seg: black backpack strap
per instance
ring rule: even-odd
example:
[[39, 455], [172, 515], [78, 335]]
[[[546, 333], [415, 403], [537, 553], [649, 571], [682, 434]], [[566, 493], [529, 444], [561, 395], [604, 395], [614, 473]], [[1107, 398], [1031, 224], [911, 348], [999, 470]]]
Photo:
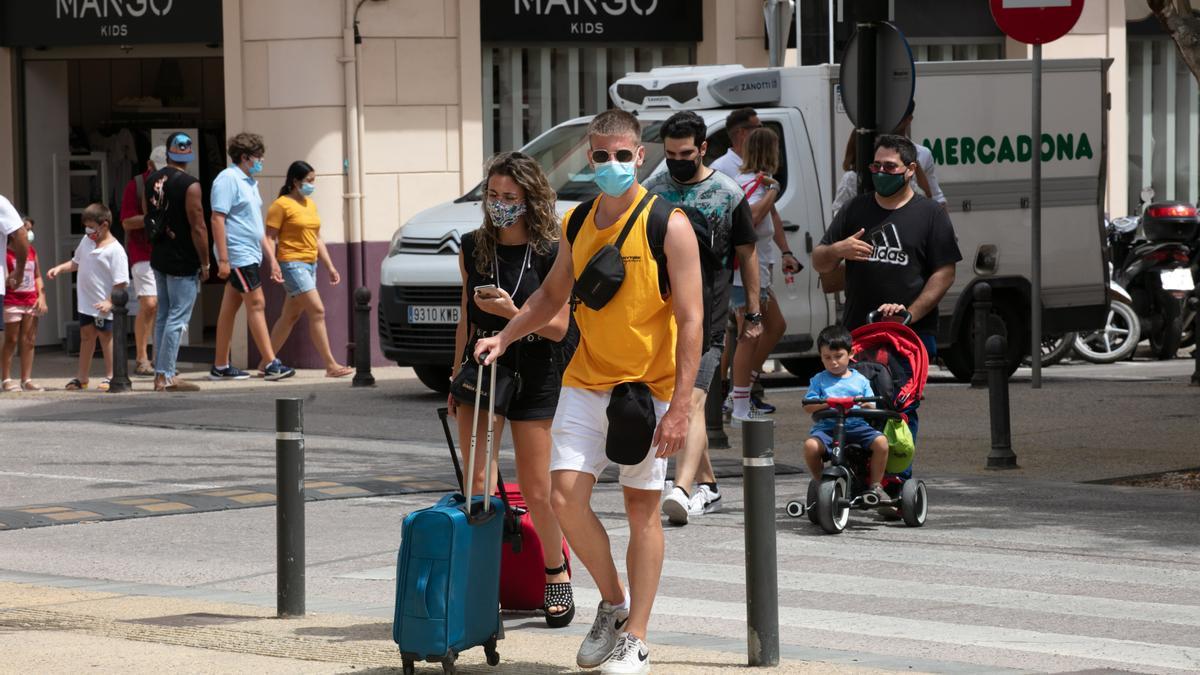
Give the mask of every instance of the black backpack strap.
[[647, 191], [630, 215], [615, 243], [615, 247], [620, 250], [642, 212], [652, 202], [656, 202], [655, 195]]
[[566, 234], [568, 243], [573, 245], [581, 228], [594, 205], [596, 200], [594, 198], [578, 204], [572, 211], [568, 220]]
[[659, 199], [652, 205], [647, 221], [647, 236], [650, 248], [658, 268], [660, 294], [666, 296], [670, 289], [670, 285], [665, 250], [665, 242], [670, 217], [677, 207], [666, 200]]

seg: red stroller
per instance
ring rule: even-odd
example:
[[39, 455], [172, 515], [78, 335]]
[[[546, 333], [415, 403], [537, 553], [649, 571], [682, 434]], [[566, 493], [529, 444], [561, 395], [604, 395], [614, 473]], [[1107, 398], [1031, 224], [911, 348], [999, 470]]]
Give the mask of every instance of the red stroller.
[[[786, 511], [792, 518], [807, 514], [810, 520], [830, 534], [840, 533], [847, 526], [850, 509], [877, 509], [887, 518], [901, 517], [908, 526], [918, 527], [924, 524], [927, 514], [927, 492], [923, 481], [911, 479], [912, 454], [892, 452], [882, 485], [891, 501], [882, 503], [868, 488], [867, 480], [870, 451], [845, 442], [844, 428], [847, 417], [860, 417], [882, 431], [890, 420], [899, 420], [907, 424], [909, 414], [921, 400], [928, 373], [928, 354], [919, 337], [904, 322], [880, 321], [873, 312], [869, 323], [852, 331], [855, 360], [852, 367], [870, 380], [875, 398], [836, 398], [806, 401], [827, 403], [830, 408], [814, 413], [814, 420], [834, 419], [833, 447], [829, 448], [831, 461], [824, 470], [820, 481], [810, 481], [805, 502], [795, 500], [787, 502]], [[861, 403], [875, 403], [875, 409], [854, 408]]]

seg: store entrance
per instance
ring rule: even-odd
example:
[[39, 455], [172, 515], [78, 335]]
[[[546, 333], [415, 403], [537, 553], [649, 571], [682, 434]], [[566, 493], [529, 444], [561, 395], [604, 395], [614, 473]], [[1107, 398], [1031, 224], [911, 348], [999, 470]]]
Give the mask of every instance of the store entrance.
[[[209, 189], [213, 179], [225, 166], [223, 141], [225, 136], [223, 63], [220, 56], [166, 56], [131, 58], [114, 49], [98, 48], [96, 58], [39, 58], [38, 53], [27, 54], [24, 71], [27, 182], [30, 214], [36, 221], [37, 247], [45, 267], [70, 258], [84, 231], [79, 215], [89, 203], [102, 202], [114, 213], [114, 234], [124, 243], [125, 233], [119, 222], [129, 214], [122, 214], [123, 196], [134, 177], [144, 172], [152, 148], [174, 131], [187, 131], [197, 141], [196, 159], [187, 169], [202, 182], [206, 222], [209, 215]], [[210, 360], [221, 293], [219, 283], [203, 288], [185, 338], [181, 360]], [[64, 344], [76, 319], [74, 279], [46, 282], [51, 311], [39, 330], [39, 345]]]

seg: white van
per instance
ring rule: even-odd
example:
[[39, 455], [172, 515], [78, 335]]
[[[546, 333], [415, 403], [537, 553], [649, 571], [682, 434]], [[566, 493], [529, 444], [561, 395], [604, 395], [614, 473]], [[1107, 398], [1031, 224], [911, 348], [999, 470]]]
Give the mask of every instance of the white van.
[[[955, 283], [942, 302], [938, 336], [940, 355], [959, 379], [972, 374], [971, 286], [984, 279], [994, 287], [995, 312], [1009, 335], [1013, 368], [1028, 351], [1030, 243], [1030, 62], [1007, 60], [918, 64], [913, 141], [930, 147], [963, 255]], [[773, 356], [794, 372], [807, 375], [815, 362], [814, 335], [837, 319], [837, 296], [824, 293], [808, 258], [829, 224], [831, 202], [851, 124], [841, 108], [836, 65], [752, 70], [737, 66], [658, 68], [624, 77], [609, 89], [614, 103], [642, 118], [646, 160], [639, 179], [664, 169], [660, 125], [677, 110], [694, 110], [706, 120], [710, 135], [706, 162], [723, 155], [729, 143], [723, 124], [730, 109], [753, 105], [761, 121], [781, 137], [783, 167], [777, 176], [783, 188], [777, 203], [792, 250], [807, 268], [790, 284], [774, 284], [789, 329]], [[1045, 61], [1043, 139], [1043, 327], [1048, 335], [1100, 326], [1107, 308], [1107, 267], [1104, 261], [1103, 198], [1106, 152], [1107, 60]], [[382, 266], [379, 313], [382, 352], [400, 365], [412, 366], [426, 385], [444, 392], [452, 360], [461, 284], [456, 258], [459, 238], [482, 222], [480, 187], [456, 200], [419, 213], [397, 232]], [[587, 160], [586, 117], [562, 122], [521, 149], [541, 162], [558, 194], [561, 211], [598, 194]]]

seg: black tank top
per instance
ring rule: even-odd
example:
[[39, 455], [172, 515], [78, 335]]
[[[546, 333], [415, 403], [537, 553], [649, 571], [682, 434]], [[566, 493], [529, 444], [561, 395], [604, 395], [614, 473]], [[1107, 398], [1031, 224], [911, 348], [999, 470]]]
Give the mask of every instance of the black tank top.
[[[488, 274], [480, 273], [475, 261], [475, 232], [470, 232], [462, 237], [461, 248], [468, 279], [466, 289], [468, 296], [467, 315], [469, 326], [468, 342], [473, 343], [477, 338], [476, 331], [498, 332], [507, 325], [508, 319], [483, 311], [475, 304], [473, 289], [480, 285], [494, 284], [508, 293], [518, 309], [536, 292], [552, 268], [559, 249], [554, 245], [546, 255], [536, 252], [531, 245], [497, 245], [494, 259]], [[577, 340], [573, 320], [566, 337], [559, 343], [537, 337], [520, 341], [520, 360], [533, 359], [562, 358], [569, 359]], [[510, 348], [502, 360], [511, 365], [515, 350]], [[499, 274], [494, 269], [498, 264]]]
[[166, 167], [152, 174], [147, 180], [147, 185], [152, 185], [165, 171], [170, 173], [163, 189], [167, 202], [165, 222], [174, 236], [152, 244], [151, 259], [151, 266], [154, 270], [175, 276], [191, 276], [198, 273], [201, 263], [191, 236], [191, 226], [187, 216], [186, 203], [186, 195], [189, 188], [200, 181], [185, 172], [171, 167]]

